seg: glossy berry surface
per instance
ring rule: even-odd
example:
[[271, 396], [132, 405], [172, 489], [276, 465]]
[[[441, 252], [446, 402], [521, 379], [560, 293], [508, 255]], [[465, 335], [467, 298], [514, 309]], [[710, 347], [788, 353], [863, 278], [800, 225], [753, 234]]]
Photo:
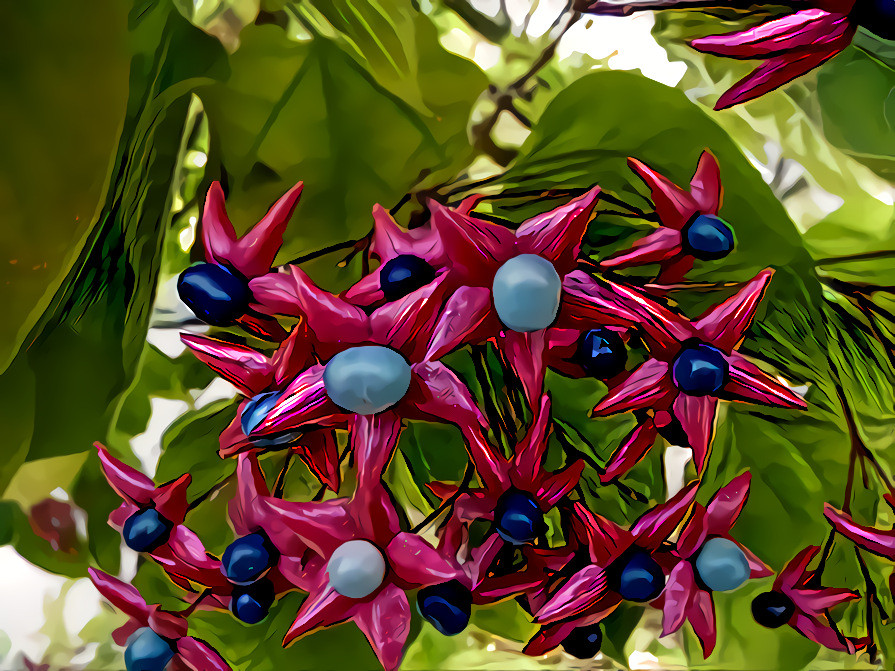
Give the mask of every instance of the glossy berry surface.
[[700, 215], [685, 227], [683, 234], [684, 249], [699, 260], [714, 260], [726, 257], [734, 248], [734, 237], [730, 226], [721, 218], [711, 215]]
[[854, 6], [851, 17], [856, 23], [875, 35], [886, 40], [895, 40], [895, 0], [857, 0]]
[[253, 533], [234, 540], [223, 553], [221, 570], [231, 583], [246, 584], [253, 582], [269, 569], [276, 560], [276, 553], [265, 535], [260, 533]]
[[174, 525], [163, 517], [153, 508], [136, 512], [125, 521], [122, 534], [125, 544], [131, 549], [137, 552], [150, 552], [166, 542]]
[[703, 544], [695, 563], [696, 572], [703, 584], [712, 591], [730, 591], [739, 587], [749, 578], [751, 571], [748, 560], [740, 547], [728, 538], [715, 537]]
[[602, 631], [597, 624], [574, 629], [570, 635], [563, 640], [562, 646], [567, 653], [579, 659], [590, 659], [596, 656], [600, 651], [602, 640]]
[[615, 376], [624, 370], [627, 359], [627, 351], [621, 336], [616, 332], [602, 327], [584, 332], [580, 337], [576, 354], [576, 361], [585, 371], [589, 376], [599, 379], [607, 379]]
[[510, 259], [499, 268], [494, 277], [492, 288], [492, 295], [495, 309], [501, 321], [507, 328], [519, 332], [532, 332], [548, 327], [556, 318], [559, 308], [562, 285], [560, 277], [552, 264], [542, 257], [530, 254], [523, 254]]
[[272, 583], [268, 580], [263, 578], [251, 584], [234, 588], [231, 594], [231, 602], [230, 607], [231, 611], [236, 618], [247, 624], [255, 624], [263, 620], [267, 615], [275, 600], [275, 595]]
[[276, 403], [280, 395], [279, 392], [267, 392], [253, 396], [246, 404], [243, 408], [240, 417], [240, 424], [244, 434], [248, 436], [260, 425], [263, 420], [270, 412]]
[[769, 628], [777, 628], [787, 623], [796, 611], [793, 601], [787, 595], [774, 591], [770, 591], [758, 595], [752, 602], [751, 608], [754, 620], [762, 626]]
[[380, 271], [380, 286], [387, 301], [394, 301], [418, 289], [432, 281], [435, 277], [435, 272], [431, 265], [423, 259], [414, 255], [399, 255], [385, 263]]
[[617, 575], [617, 584], [616, 591], [626, 600], [638, 602], [645, 602], [656, 599], [665, 587], [665, 576], [660, 566], [647, 552], [638, 551], [625, 560]]
[[214, 263], [199, 263], [186, 269], [179, 277], [177, 287], [181, 299], [199, 319], [211, 325], [224, 326], [233, 324], [246, 311], [251, 295], [246, 280], [224, 266]]
[[495, 507], [494, 518], [497, 532], [504, 541], [518, 545], [532, 542], [546, 530], [544, 515], [537, 503], [530, 494], [516, 490], [510, 490], [501, 495]]
[[128, 644], [124, 655], [126, 671], [163, 671], [174, 656], [174, 651], [170, 643], [149, 628], [145, 627], [137, 631]]
[[388, 408], [400, 401], [408, 390], [411, 378], [410, 366], [401, 354], [387, 347], [379, 346], [360, 346], [347, 349], [334, 356], [325, 366], [323, 377], [326, 393], [335, 404], [351, 412], [363, 415], [375, 414]]
[[330, 584], [335, 591], [344, 596], [351, 598], [362, 598], [368, 596], [381, 586], [385, 576], [386, 564], [381, 551], [367, 540], [352, 540], [344, 543], [335, 550], [328, 561], [327, 570]]
[[447, 582], [426, 587], [419, 591], [417, 597], [417, 606], [420, 614], [436, 628], [442, 635], [451, 636], [461, 633], [468, 625], [471, 613], [472, 595], [470, 591], [456, 579]]
[[717, 348], [704, 344], [699, 344], [694, 346], [683, 349], [674, 361], [672, 372], [674, 384], [680, 391], [693, 396], [703, 396], [717, 393], [724, 385], [727, 379], [729, 367], [721, 352]]

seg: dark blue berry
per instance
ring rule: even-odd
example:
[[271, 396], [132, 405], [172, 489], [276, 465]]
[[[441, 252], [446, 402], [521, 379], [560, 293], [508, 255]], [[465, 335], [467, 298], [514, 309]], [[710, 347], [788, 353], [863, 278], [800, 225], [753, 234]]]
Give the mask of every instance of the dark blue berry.
[[163, 517], [152, 507], [132, 514], [125, 522], [123, 528], [123, 538], [126, 545], [131, 549], [137, 552], [150, 552], [166, 542], [174, 525], [168, 520]]
[[240, 418], [240, 423], [244, 434], [248, 436], [260, 425], [263, 420], [270, 412], [276, 403], [280, 396], [280, 392], [268, 392], [255, 395], [249, 400], [243, 408]]
[[174, 650], [169, 642], [147, 627], [137, 631], [130, 641], [124, 653], [126, 671], [163, 671], [174, 656]]
[[588, 375], [598, 379], [607, 379], [615, 376], [624, 370], [627, 358], [627, 352], [624, 342], [618, 333], [609, 329], [597, 328], [582, 333], [579, 341], [576, 360], [584, 369]]
[[435, 278], [435, 272], [431, 265], [421, 258], [414, 255], [404, 255], [397, 256], [385, 263], [380, 272], [380, 286], [387, 301], [394, 301], [418, 289], [431, 281]]
[[638, 602], [645, 602], [656, 599], [665, 587], [665, 577], [660, 565], [646, 552], [637, 550], [634, 554], [625, 556], [618, 570], [615, 590], [626, 600]]
[[729, 254], [734, 246], [734, 237], [730, 226], [723, 220], [717, 216], [703, 214], [699, 216], [686, 226], [683, 232], [684, 236], [684, 249], [699, 260], [714, 260], [722, 258]]
[[457, 580], [452, 580], [447, 582], [423, 588], [417, 594], [417, 606], [421, 615], [435, 627], [438, 631], [447, 636], [452, 636], [464, 631], [469, 621], [471, 613], [472, 597], [471, 592]]
[[234, 540], [224, 551], [221, 570], [230, 581], [239, 584], [248, 584], [253, 582], [269, 569], [276, 560], [276, 551], [263, 533], [253, 533]]
[[851, 17], [853, 21], [878, 37], [888, 40], [895, 40], [895, 0], [857, 0], [852, 11]]
[[602, 640], [602, 633], [598, 624], [575, 628], [570, 635], [562, 642], [562, 646], [567, 653], [579, 659], [590, 659], [596, 656], [600, 651]]
[[247, 624], [256, 624], [265, 618], [274, 602], [275, 595], [272, 583], [263, 578], [249, 585], [235, 587], [231, 594], [231, 611], [236, 618]]
[[188, 268], [180, 275], [177, 287], [181, 299], [199, 319], [211, 325], [224, 326], [232, 325], [247, 310], [251, 295], [246, 279], [224, 266], [214, 263], [199, 263]]
[[672, 372], [675, 385], [680, 391], [693, 396], [703, 396], [717, 393], [726, 382], [728, 374], [728, 365], [721, 352], [716, 348], [706, 344], [692, 345], [682, 350], [674, 362]]
[[507, 542], [518, 545], [532, 542], [546, 530], [546, 526], [543, 513], [537, 503], [529, 494], [516, 490], [509, 490], [499, 498], [495, 508], [494, 515], [497, 533]]
[[787, 596], [777, 591], [770, 591], [758, 595], [752, 602], [751, 608], [754, 619], [759, 624], [768, 628], [777, 628], [787, 623], [795, 612], [794, 602]]

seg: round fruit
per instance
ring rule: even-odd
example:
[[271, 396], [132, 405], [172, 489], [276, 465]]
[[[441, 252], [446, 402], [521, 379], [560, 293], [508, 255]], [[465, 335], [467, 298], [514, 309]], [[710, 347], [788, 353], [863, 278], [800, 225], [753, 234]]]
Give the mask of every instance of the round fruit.
[[684, 246], [685, 250], [700, 260], [715, 260], [727, 256], [732, 250], [734, 246], [734, 238], [730, 226], [722, 219], [716, 216], [703, 214], [699, 216], [684, 228]]
[[267, 615], [275, 600], [275, 595], [273, 584], [268, 580], [263, 578], [248, 585], [234, 587], [232, 591], [230, 609], [235, 617], [246, 624], [256, 624], [262, 621]]
[[394, 301], [418, 289], [432, 281], [435, 277], [435, 271], [430, 264], [418, 256], [405, 254], [397, 256], [385, 263], [380, 271], [380, 286], [387, 301]]
[[556, 318], [559, 308], [562, 285], [560, 277], [552, 264], [542, 257], [530, 254], [523, 254], [510, 259], [499, 268], [494, 277], [492, 291], [494, 306], [500, 320], [509, 329], [519, 332], [531, 332], [546, 328], [551, 325]]
[[697, 557], [695, 564], [696, 572], [703, 584], [712, 591], [729, 591], [738, 588], [749, 578], [751, 571], [748, 560], [740, 547], [735, 543], [727, 538], [715, 537], [704, 543]]
[[751, 608], [754, 619], [759, 624], [768, 628], [777, 628], [787, 623], [795, 613], [795, 606], [792, 600], [786, 595], [776, 591], [770, 591], [758, 595], [752, 602]]
[[276, 552], [265, 535], [261, 533], [253, 533], [234, 540], [225, 550], [222, 557], [222, 572], [232, 582], [239, 584], [248, 584], [253, 582], [269, 569], [276, 560]]
[[180, 298], [200, 320], [212, 325], [223, 326], [232, 325], [247, 310], [251, 294], [246, 280], [233, 271], [217, 263], [199, 263], [188, 268], [180, 274], [177, 286]]
[[615, 376], [624, 370], [627, 358], [627, 350], [621, 337], [617, 332], [603, 328], [598, 328], [581, 333], [579, 340], [578, 349], [576, 355], [576, 360], [589, 375], [595, 378], [604, 380]]
[[417, 597], [417, 606], [421, 615], [435, 627], [438, 631], [447, 636], [453, 636], [463, 631], [466, 627], [471, 615], [472, 593], [456, 579], [447, 582], [426, 587], [419, 591]]
[[128, 644], [124, 655], [126, 671], [163, 671], [174, 656], [174, 651], [170, 642], [160, 636], [150, 628], [146, 627], [137, 631]]
[[137, 552], [150, 552], [166, 542], [174, 525], [168, 520], [162, 517], [153, 507], [134, 513], [125, 521], [122, 534], [125, 544], [131, 549]]
[[638, 551], [625, 559], [624, 563], [618, 574], [616, 591], [626, 600], [638, 602], [644, 602], [651, 601], [660, 595], [665, 585], [665, 575], [658, 563], [647, 552]]
[[681, 391], [692, 396], [703, 396], [717, 393], [724, 385], [727, 379], [729, 367], [720, 350], [707, 344], [699, 344], [694, 346], [687, 347], [680, 352], [674, 362], [672, 372], [674, 384]]
[[362, 598], [368, 596], [381, 586], [384, 579], [386, 568], [385, 560], [380, 550], [367, 540], [352, 540], [344, 543], [333, 552], [326, 567], [330, 584], [337, 593], [350, 598]]
[[516, 490], [511, 490], [506, 492], [499, 498], [494, 511], [494, 517], [497, 533], [507, 542], [519, 545], [533, 542], [538, 536], [546, 530], [543, 512], [530, 494]]
[[598, 624], [575, 628], [570, 635], [562, 642], [562, 646], [567, 653], [579, 659], [590, 659], [596, 656], [600, 651], [602, 640], [602, 633]]
[[335, 404], [350, 412], [365, 415], [375, 414], [392, 406], [402, 399], [409, 388], [411, 377], [410, 367], [402, 355], [386, 346], [355, 346], [339, 353], [326, 364], [323, 377], [326, 393]]

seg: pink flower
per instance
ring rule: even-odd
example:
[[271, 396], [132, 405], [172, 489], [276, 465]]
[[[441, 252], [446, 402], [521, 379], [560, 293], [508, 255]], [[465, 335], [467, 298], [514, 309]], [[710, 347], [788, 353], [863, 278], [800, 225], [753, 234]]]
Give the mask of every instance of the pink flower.
[[196, 357], [237, 388], [247, 398], [239, 404], [235, 418], [220, 436], [220, 457], [227, 457], [249, 450], [279, 449], [287, 447], [300, 457], [316, 477], [334, 491], [338, 491], [340, 480], [338, 448], [334, 431], [327, 429], [302, 431], [299, 435], [288, 435], [278, 440], [252, 440], [245, 435], [244, 427], [262, 419], [264, 407], [270, 407], [277, 396], [293, 378], [316, 361], [301, 329], [295, 329], [270, 358], [252, 348], [211, 337], [181, 333], [181, 340], [192, 350]]
[[[895, 529], [884, 530], [856, 523], [850, 515], [833, 507], [829, 504], [825, 504], [824, 513], [827, 519], [836, 531], [853, 542], [858, 546], [876, 555], [895, 561]], [[891, 501], [895, 509], [895, 498], [890, 498]]]
[[638, 160], [629, 157], [628, 164], [650, 189], [656, 212], [660, 223], [656, 230], [638, 241], [629, 249], [620, 251], [602, 260], [600, 265], [604, 269], [619, 269], [648, 264], [659, 263], [661, 271], [656, 280], [658, 284], [679, 282], [693, 266], [694, 257], [706, 260], [721, 258], [733, 249], [733, 235], [728, 225], [716, 216], [720, 206], [722, 192], [719, 167], [714, 157], [707, 151], [702, 153], [688, 192]]
[[399, 666], [410, 625], [410, 609], [405, 590], [466, 578], [465, 574], [417, 535], [401, 531], [393, 505], [381, 486], [371, 484], [358, 490], [352, 499], [336, 499], [318, 503], [296, 503], [273, 498], [262, 499], [271, 512], [266, 531], [276, 545], [300, 542], [310, 549], [302, 562], [280, 563], [280, 569], [289, 580], [308, 594], [284, 639], [284, 646], [317, 629], [353, 620], [367, 638], [384, 668], [390, 671]]
[[535, 614], [535, 622], [545, 625], [524, 649], [525, 653], [535, 656], [541, 655], [558, 646], [574, 629], [598, 623], [615, 610], [625, 598], [617, 590], [628, 591], [620, 585], [625, 566], [633, 557], [658, 565], [650, 556], [656, 553], [685, 516], [695, 497], [698, 483], [693, 481], [665, 503], [657, 505], [638, 519], [628, 531], [609, 520], [593, 513], [578, 502], [574, 503], [576, 535], [586, 540], [590, 562], [575, 573], [553, 593], [549, 599]]
[[624, 473], [640, 460], [654, 443], [659, 429], [674, 429], [679, 424], [692, 450], [698, 472], [702, 472], [709, 454], [718, 399], [752, 402], [790, 408], [806, 408], [804, 400], [736, 351], [753, 319], [759, 303], [773, 274], [771, 268], [761, 272], [732, 297], [707, 311], [694, 322], [621, 285], [615, 288], [639, 313], [641, 328], [649, 344], [651, 357], [610, 390], [594, 409], [596, 415], [604, 416], [629, 411], [647, 413], [641, 423], [625, 438], [601, 477], [606, 482]]
[[[715, 105], [715, 109], [724, 109], [759, 97], [805, 74], [836, 55], [849, 45], [857, 29], [861, 26], [885, 39], [895, 39], [895, 31], [892, 27], [895, 13], [887, 3], [870, 0], [779, 0], [775, 2], [756, 2], [755, 5], [790, 6], [792, 13], [765, 21], [747, 30], [701, 38], [692, 41], [691, 46], [702, 52], [738, 59], [754, 59], [763, 61], [756, 69], [724, 93]], [[585, 3], [584, 11], [601, 14], [616, 14], [651, 9], [672, 9], [692, 5], [692, 3], [663, 0], [625, 4], [598, 0]], [[710, 1], [700, 4], [700, 8], [727, 7], [724, 1]]]
[[[772, 574], [771, 570], [750, 551], [732, 538], [730, 532], [745, 504], [749, 491], [751, 475], [747, 472], [734, 478], [713, 496], [707, 507], [696, 504], [691, 515], [681, 532], [672, 555], [673, 565], [661, 601], [656, 603], [663, 609], [663, 637], [677, 631], [688, 619], [701, 643], [706, 657], [714, 650], [716, 635], [712, 590], [707, 585], [725, 590], [734, 589], [746, 579], [765, 577]], [[719, 555], [719, 565], [711, 565], [714, 555]], [[742, 563], [742, 567], [731, 569], [738, 561]]]
[[[508, 302], [499, 297], [492, 303], [491, 291], [498, 277], [511, 278], [513, 266], [520, 266], [515, 278], [507, 281], [517, 283], [534, 270], [543, 274], [539, 281], [556, 283], [557, 292], [564, 286], [563, 279], [574, 280], [582, 240], [592, 211], [598, 201], [600, 189], [595, 187], [583, 195], [550, 211], [527, 220], [515, 230], [477, 218], [469, 214], [474, 199], [468, 199], [458, 208], [451, 208], [430, 200], [431, 219], [422, 227], [406, 231], [397, 227], [382, 209], [375, 212], [377, 226], [374, 238], [375, 249], [384, 263], [373, 274], [363, 279], [345, 295], [353, 300], [367, 302], [381, 295], [382, 273], [388, 262], [402, 255], [413, 255], [425, 260], [450, 289], [463, 285], [485, 289], [486, 310], [479, 332], [481, 338], [494, 337], [510, 368], [518, 373], [529, 401], [535, 401], [540, 396], [543, 373], [542, 354], [546, 344], [545, 331], [562, 309], [562, 299], [554, 306], [546, 306], [533, 325], [505, 325], [498, 317], [502, 305], [512, 303], [519, 287], [510, 286]], [[505, 309], [502, 319], [509, 319]]]
[[241, 238], [237, 237], [226, 211], [223, 191], [219, 182], [213, 182], [208, 191], [201, 223], [202, 238], [207, 263], [192, 266], [181, 275], [178, 285], [180, 296], [199, 318], [211, 324], [224, 326], [237, 323], [255, 335], [266, 339], [282, 340], [286, 333], [275, 319], [249, 308], [250, 295], [248, 281], [268, 273], [283, 242], [283, 232], [297, 205], [302, 191], [302, 184], [298, 183], [274, 204], [266, 215], [248, 232]]
[[809, 546], [800, 552], [787, 564], [774, 581], [772, 591], [760, 595], [753, 601], [752, 612], [757, 621], [764, 626], [774, 628], [787, 624], [810, 640], [828, 648], [853, 654], [869, 645], [869, 638], [846, 637], [831, 625], [828, 610], [836, 606], [859, 598], [859, 594], [851, 590], [820, 587], [817, 571], [806, 569], [821, 548], [817, 546]]
[[129, 621], [112, 633], [115, 643], [123, 646], [134, 633], [143, 628], [148, 628], [171, 646], [173, 654], [170, 669], [190, 669], [194, 671], [230, 671], [231, 667], [223, 660], [217, 652], [206, 643], [196, 638], [187, 636], [188, 627], [186, 618], [180, 615], [161, 610], [158, 605], [148, 605], [136, 588], [94, 568], [88, 568], [89, 575], [97, 590], [118, 609], [129, 617]]
[[[483, 432], [487, 422], [463, 382], [438, 359], [467, 341], [481, 324], [489, 307], [487, 290], [462, 286], [444, 302], [444, 276], [400, 299], [373, 310], [370, 314], [315, 286], [300, 269], [293, 267], [290, 275], [269, 275], [252, 282], [256, 297], [274, 312], [297, 316], [318, 360], [290, 381], [274, 406], [249, 435], [253, 439], [281, 434], [307, 426], [352, 426], [352, 447], [362, 482], [378, 479], [397, 442], [404, 418], [456, 423], [466, 436]], [[381, 377], [401, 373], [407, 386], [393, 385], [399, 393], [374, 394], [368, 390], [377, 385]], [[326, 372], [336, 370], [333, 386], [327, 386]], [[351, 380], [350, 386], [339, 382], [343, 371]], [[375, 360], [364, 359], [371, 351]], [[352, 363], [343, 367], [347, 355]], [[337, 405], [333, 395], [344, 405]]]
[[215, 561], [207, 553], [196, 535], [183, 524], [189, 506], [186, 494], [192, 476], [186, 474], [171, 482], [156, 487], [152, 480], [137, 470], [116, 459], [99, 443], [95, 443], [103, 471], [109, 484], [124, 501], [109, 517], [109, 524], [123, 534], [126, 543], [135, 550], [148, 552], [154, 560], [164, 567], [169, 567], [176, 563], [189, 565], [197, 569], [212, 567]]

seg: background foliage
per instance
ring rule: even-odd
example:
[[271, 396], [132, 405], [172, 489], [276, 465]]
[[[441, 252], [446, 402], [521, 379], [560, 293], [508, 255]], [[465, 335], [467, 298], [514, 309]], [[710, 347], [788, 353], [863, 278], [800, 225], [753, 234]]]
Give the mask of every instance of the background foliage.
[[[850, 490], [855, 513], [884, 527], [894, 522], [879, 494], [895, 474], [895, 319], [893, 143], [895, 77], [884, 53], [860, 41], [814, 74], [742, 108], [709, 113], [715, 95], [747, 70], [688, 50], [683, 39], [713, 31], [700, 14], [659, 14], [652, 34], [671, 60], [688, 65], [673, 89], [638, 72], [620, 72], [610, 53], [570, 51], [566, 44], [604, 39], [606, 20], [581, 17], [561, 3], [445, 0], [136, 0], [132, 3], [97, 1], [22, 3], [8, 13], [0, 42], [0, 124], [7, 131], [0, 163], [0, 305], [0, 423], [6, 430], [0, 470], [0, 540], [35, 565], [70, 578], [83, 578], [88, 564], [132, 574], [136, 568], [105, 519], [118, 500], [104, 484], [91, 443], [100, 440], [162, 481], [190, 471], [193, 497], [212, 493], [187, 521], [216, 553], [231, 539], [220, 523], [234, 465], [216, 458], [217, 435], [233, 415], [232, 393], [175, 343], [179, 329], [200, 329], [176, 298], [172, 279], [199, 254], [192, 248], [202, 196], [211, 180], [223, 181], [236, 229], [249, 227], [286, 188], [303, 179], [306, 188], [280, 257], [283, 262], [348, 242], [304, 264], [315, 280], [334, 292], [350, 285], [362, 273], [362, 258], [350, 246], [368, 236], [372, 204], [383, 203], [406, 225], [420, 220], [427, 196], [453, 202], [472, 191], [490, 193], [481, 210], [515, 222], [551, 204], [532, 193], [560, 195], [595, 184], [637, 208], [650, 209], [644, 192], [624, 163], [634, 155], [683, 184], [706, 146], [718, 157], [726, 189], [722, 216], [735, 227], [739, 248], [723, 262], [699, 264], [691, 276], [700, 287], [674, 296], [691, 315], [770, 264], [779, 270], [745, 350], [806, 388], [811, 410], [801, 415], [733, 406], [722, 416], [703, 490], [706, 496], [746, 467], [753, 470], [753, 493], [735, 534], [776, 570], [804, 544], [823, 544], [829, 530], [820, 513], [824, 501], [840, 506]], [[846, 661], [787, 630], [763, 630], [750, 618], [748, 603], [766, 584], [752, 583], [717, 599], [720, 647], [706, 662], [688, 631], [660, 641], [657, 612], [622, 608], [608, 620], [602, 665], [750, 669], [873, 667], [868, 658]], [[279, 644], [301, 597], [290, 594], [270, 621], [251, 631], [226, 614], [204, 614], [193, 626], [240, 669], [376, 667], [375, 659], [357, 628], [340, 626], [282, 650]], [[466, 634], [449, 640], [416, 619], [404, 665], [406, 669], [571, 667], [561, 652], [533, 660], [517, 652], [534, 630], [524, 612], [512, 601], [477, 611]], [[405, 432], [387, 477], [414, 522], [432, 511], [433, 502], [423, 486], [430, 479], [460, 480], [466, 462], [458, 431], [417, 423]], [[830, 582], [864, 589], [863, 562], [880, 602], [852, 606], [842, 622], [846, 633], [858, 633], [871, 617], [882, 655], [895, 659], [891, 566], [843, 545], [834, 546], [827, 570]], [[563, 436], [597, 464], [605, 461], [631, 419], [587, 420], [603, 384], [553, 377], [548, 381]], [[103, 611], [72, 637], [56, 609], [48, 608], [46, 662], [58, 668], [120, 669], [120, 655], [106, 640], [118, 617]], [[593, 508], [622, 523], [665, 496], [674, 479], [657, 450], [623, 480], [629, 489], [599, 488], [591, 470], [585, 491]], [[644, 226], [604, 205], [588, 234], [587, 253], [596, 258], [629, 243]], [[508, 400], [491, 397], [488, 386], [502, 374], [491, 353], [459, 354], [450, 362], [496, 414]], [[72, 501], [77, 532], [54, 544], [36, 534], [33, 506], [51, 496]], [[152, 564], [140, 564], [134, 580], [148, 598], [174, 605], [168, 583]], [[288, 495], [308, 496], [312, 477], [293, 468]], [[263, 463], [269, 474], [280, 468], [276, 454]]]

